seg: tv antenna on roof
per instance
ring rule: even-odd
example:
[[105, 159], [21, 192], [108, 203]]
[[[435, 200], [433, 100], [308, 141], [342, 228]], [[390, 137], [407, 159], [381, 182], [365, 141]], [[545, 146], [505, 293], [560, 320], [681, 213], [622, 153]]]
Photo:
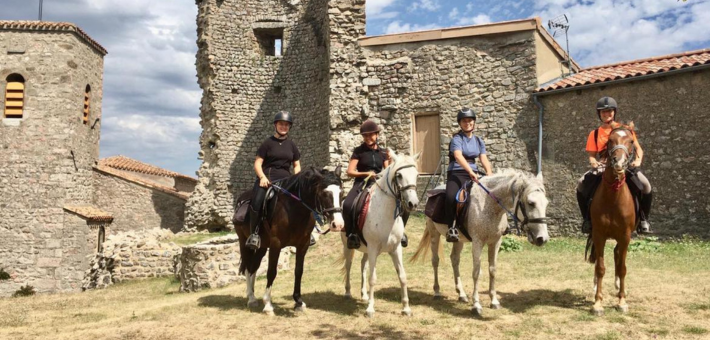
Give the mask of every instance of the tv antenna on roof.
[[[561, 66], [562, 72], [563, 77], [571, 75], [573, 73], [573, 69], [571, 63], [571, 57], [569, 51], [569, 46], [568, 31], [570, 27], [568, 17], [564, 14], [562, 14], [553, 19], [548, 21], [548, 27], [554, 37], [560, 32], [564, 33], [566, 42], [566, 60], [561, 62]], [[566, 74], [563, 65], [566, 65], [568, 72]]]
[[39, 0], [39, 21], [42, 21], [42, 14], [43, 0]]

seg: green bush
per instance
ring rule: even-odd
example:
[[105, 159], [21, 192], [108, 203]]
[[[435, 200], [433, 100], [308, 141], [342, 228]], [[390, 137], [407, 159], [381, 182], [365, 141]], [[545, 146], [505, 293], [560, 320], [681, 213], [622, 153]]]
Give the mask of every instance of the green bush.
[[0, 281], [5, 280], [9, 280], [11, 277], [9, 273], [5, 272], [3, 268], [0, 268]]
[[628, 251], [631, 252], [655, 252], [659, 251], [662, 246], [657, 237], [648, 237], [642, 239], [633, 241], [629, 246]]
[[28, 284], [25, 286], [21, 286], [21, 288], [14, 293], [13, 296], [14, 297], [30, 296], [35, 295], [36, 291], [35, 293], [34, 287]]
[[523, 248], [522, 244], [518, 239], [508, 236], [504, 236], [500, 248], [501, 253], [502, 252], [517, 252], [522, 250]]

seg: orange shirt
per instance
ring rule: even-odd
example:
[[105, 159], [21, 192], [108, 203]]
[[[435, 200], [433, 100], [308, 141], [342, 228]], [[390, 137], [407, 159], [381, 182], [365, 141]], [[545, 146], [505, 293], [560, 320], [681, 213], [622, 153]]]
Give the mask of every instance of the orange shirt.
[[[597, 141], [594, 140], [595, 130], [591, 131], [588, 137], [586, 145], [586, 151], [591, 152], [596, 152], [598, 153], [605, 149], [610, 133], [612, 130], [611, 126], [607, 128], [599, 127], [598, 132]], [[632, 132], [634, 143], [638, 143], [636, 137], [636, 133]]]

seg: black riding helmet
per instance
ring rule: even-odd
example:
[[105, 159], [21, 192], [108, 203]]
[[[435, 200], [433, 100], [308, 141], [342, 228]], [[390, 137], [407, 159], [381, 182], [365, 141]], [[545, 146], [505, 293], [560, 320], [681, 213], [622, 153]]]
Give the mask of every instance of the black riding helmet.
[[615, 121], [617, 117], [618, 113], [618, 106], [616, 101], [611, 97], [605, 96], [598, 100], [596, 106], [597, 113], [600, 120], [601, 120], [600, 112], [603, 110], [608, 109], [612, 109], [614, 110], [614, 114], [613, 119]]
[[474, 111], [467, 107], [464, 107], [458, 111], [457, 118], [457, 122], [461, 123], [460, 122], [461, 120], [465, 118], [472, 118], [475, 122], [477, 118], [477, 117]]
[[275, 116], [273, 122], [274, 124], [279, 121], [284, 121], [289, 123], [293, 126], [293, 118], [291, 114], [287, 111], [279, 111]]
[[360, 134], [377, 133], [381, 131], [380, 127], [373, 121], [369, 120], [367, 120], [361, 125], [360, 130]]

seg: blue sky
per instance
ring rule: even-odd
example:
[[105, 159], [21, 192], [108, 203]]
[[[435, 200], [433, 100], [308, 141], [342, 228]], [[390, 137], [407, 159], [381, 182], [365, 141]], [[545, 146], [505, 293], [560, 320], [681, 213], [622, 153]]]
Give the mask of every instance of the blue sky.
[[[44, 0], [44, 20], [74, 22], [110, 51], [105, 60], [101, 158], [120, 154], [175, 171], [194, 176], [200, 164], [197, 158], [201, 128], [199, 122], [200, 90], [197, 84], [195, 67], [196, 39], [196, 0]], [[570, 19], [570, 51], [576, 62], [585, 67], [710, 47], [710, 0], [689, 0], [685, 2], [673, 0], [522, 0], [518, 1], [412, 0], [367, 0], [367, 34], [373, 35], [519, 19], [539, 16], [544, 22], [565, 13]], [[0, 20], [36, 20], [39, 0], [1, 0]]]

